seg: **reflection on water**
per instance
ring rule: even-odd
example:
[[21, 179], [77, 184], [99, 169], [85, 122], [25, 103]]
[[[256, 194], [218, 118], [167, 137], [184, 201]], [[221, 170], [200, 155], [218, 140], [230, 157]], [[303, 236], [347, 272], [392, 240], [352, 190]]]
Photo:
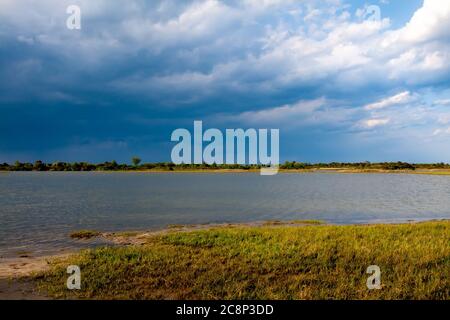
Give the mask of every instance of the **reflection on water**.
[[24, 251], [42, 251], [76, 247], [84, 244], [68, 239], [68, 232], [81, 229], [93, 229], [105, 231], [131, 230], [160, 228], [170, 224], [181, 224], [260, 221], [264, 220], [319, 219], [334, 223], [363, 223], [450, 218], [450, 176], [437, 176], [394, 174], [279, 174], [275, 176], [263, 176], [251, 173], [232, 174], [188, 173], [159, 174], [155, 173], [59, 173], [18, 172], [0, 174], [0, 256], [15, 254]]

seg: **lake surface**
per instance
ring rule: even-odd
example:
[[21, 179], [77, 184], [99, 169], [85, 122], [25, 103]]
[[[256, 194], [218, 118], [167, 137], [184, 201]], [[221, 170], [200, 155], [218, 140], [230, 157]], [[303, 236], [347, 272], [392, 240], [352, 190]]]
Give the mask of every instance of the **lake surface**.
[[261, 176], [257, 173], [217, 174], [207, 173], [108, 173], [16, 172], [12, 173], [0, 173], [0, 257], [15, 256], [25, 251], [35, 255], [84, 246], [85, 242], [69, 239], [70, 232], [82, 229], [93, 229], [103, 231], [142, 230], [162, 228], [170, 224], [185, 224], [304, 219], [317, 219], [339, 224], [387, 222], [399, 222], [411, 220], [450, 219], [450, 176], [391, 174], [337, 174], [331, 173], [279, 174], [275, 176]]

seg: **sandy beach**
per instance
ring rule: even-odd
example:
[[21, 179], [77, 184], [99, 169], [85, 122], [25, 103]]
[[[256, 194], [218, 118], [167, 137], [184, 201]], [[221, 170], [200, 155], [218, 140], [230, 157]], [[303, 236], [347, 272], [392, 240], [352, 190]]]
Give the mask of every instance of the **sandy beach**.
[[34, 299], [32, 300], [41, 299], [48, 299], [43, 295], [38, 293], [29, 279], [30, 276], [36, 273], [48, 270], [50, 260], [67, 257], [68, 253], [63, 255], [60, 255], [37, 257], [0, 258], [0, 300], [11, 300]]

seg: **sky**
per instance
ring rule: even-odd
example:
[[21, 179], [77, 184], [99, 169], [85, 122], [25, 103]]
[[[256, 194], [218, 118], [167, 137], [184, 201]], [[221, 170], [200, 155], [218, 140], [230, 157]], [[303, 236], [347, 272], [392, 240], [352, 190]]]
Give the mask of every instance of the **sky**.
[[[144, 162], [169, 161], [174, 143], [170, 141], [171, 132], [179, 127], [193, 130], [193, 120], [202, 120], [204, 128], [257, 128], [280, 129], [280, 159], [304, 162], [363, 161], [450, 162], [450, 0], [375, 0], [371, 1], [315, 0], [146, 1], [142, 0], [0, 0], [0, 162], [29, 161], [107, 161], [130, 162], [131, 156], [140, 156]], [[78, 5], [81, 10], [81, 30], [69, 30], [66, 25], [68, 5]]]

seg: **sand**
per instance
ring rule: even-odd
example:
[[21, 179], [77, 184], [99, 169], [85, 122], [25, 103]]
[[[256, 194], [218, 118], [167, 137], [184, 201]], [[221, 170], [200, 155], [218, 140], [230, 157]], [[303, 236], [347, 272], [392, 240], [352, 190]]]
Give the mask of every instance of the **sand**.
[[29, 277], [36, 272], [41, 272], [46, 270], [50, 267], [48, 261], [59, 258], [64, 258], [69, 254], [60, 254], [58, 255], [50, 256], [34, 257], [0, 258], [0, 300], [40, 300], [47, 299], [44, 295], [36, 291]]

